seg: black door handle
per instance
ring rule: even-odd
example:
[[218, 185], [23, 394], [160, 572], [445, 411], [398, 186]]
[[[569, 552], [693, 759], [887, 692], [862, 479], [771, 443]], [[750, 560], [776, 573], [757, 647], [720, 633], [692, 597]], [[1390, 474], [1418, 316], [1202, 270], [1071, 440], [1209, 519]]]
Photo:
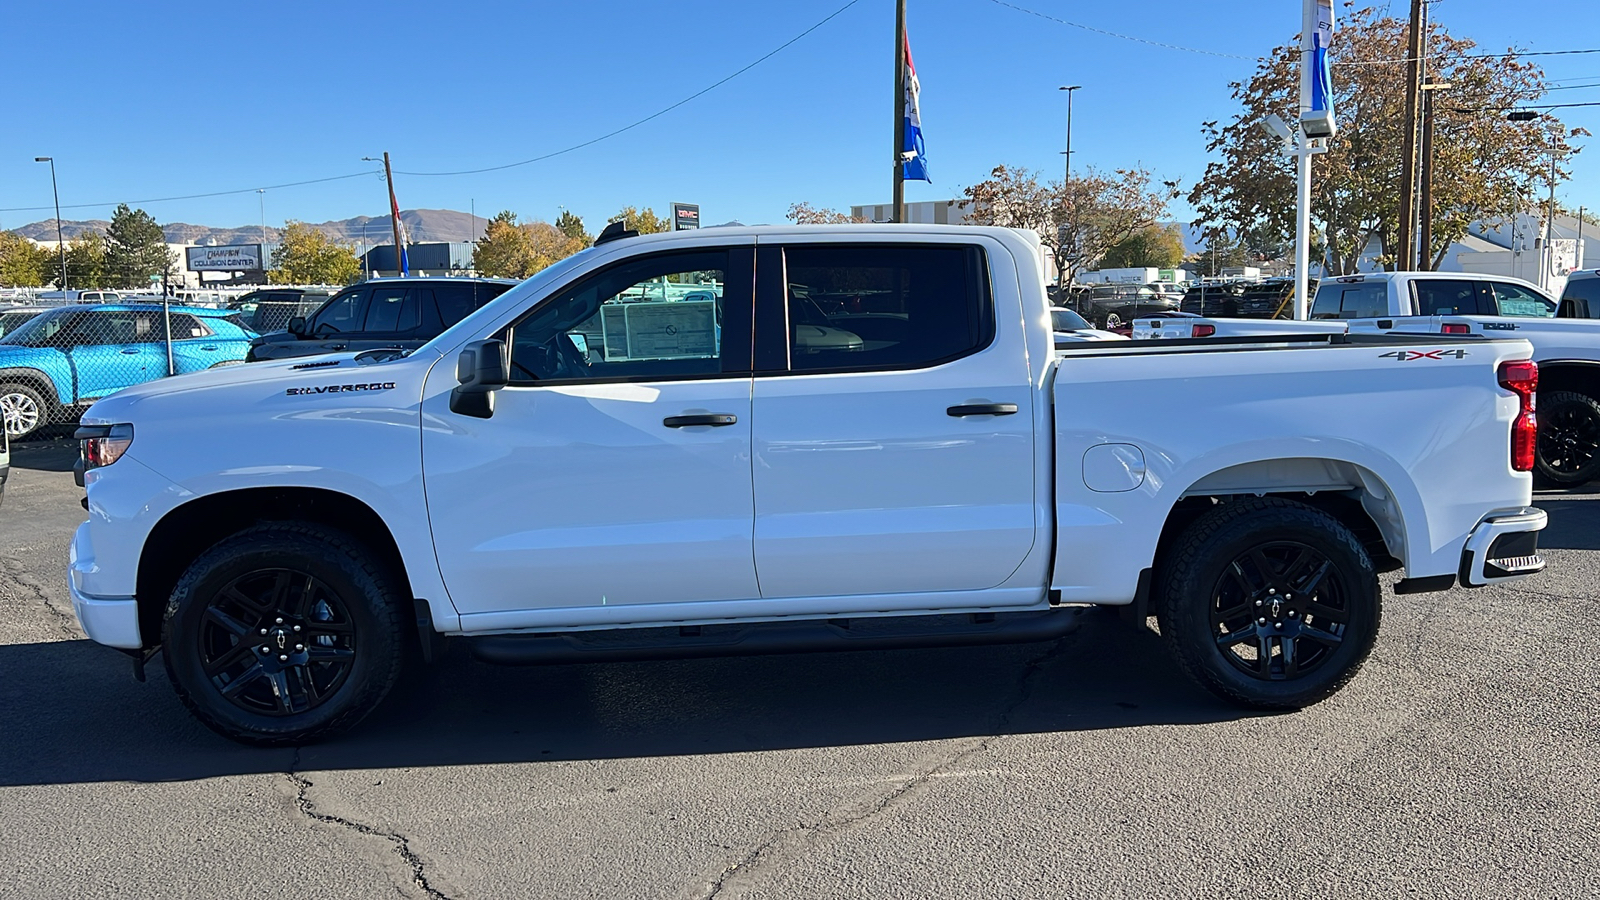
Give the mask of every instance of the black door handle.
[[947, 414], [952, 417], [962, 417], [980, 415], [1010, 415], [1018, 412], [1018, 406], [1013, 403], [990, 403], [952, 406], [947, 409]]
[[737, 423], [737, 416], [730, 414], [697, 414], [666, 417], [663, 421], [664, 426], [671, 428], [698, 426], [725, 426]]

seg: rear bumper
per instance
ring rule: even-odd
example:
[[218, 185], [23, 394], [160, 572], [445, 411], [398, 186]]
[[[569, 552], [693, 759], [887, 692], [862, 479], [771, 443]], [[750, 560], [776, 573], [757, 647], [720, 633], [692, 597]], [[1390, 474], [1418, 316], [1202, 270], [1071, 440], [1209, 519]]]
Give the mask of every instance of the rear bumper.
[[1474, 529], [1463, 548], [1459, 577], [1464, 586], [1479, 587], [1519, 580], [1544, 570], [1547, 562], [1537, 553], [1537, 535], [1548, 523], [1547, 513], [1536, 508], [1526, 507], [1521, 509], [1490, 514]]
[[69, 589], [75, 614], [87, 636], [95, 642], [116, 648], [136, 650], [142, 647], [137, 600], [131, 597], [100, 597], [87, 594], [82, 589], [85, 576], [93, 574], [97, 567], [88, 539], [88, 522], [79, 527], [69, 548]]

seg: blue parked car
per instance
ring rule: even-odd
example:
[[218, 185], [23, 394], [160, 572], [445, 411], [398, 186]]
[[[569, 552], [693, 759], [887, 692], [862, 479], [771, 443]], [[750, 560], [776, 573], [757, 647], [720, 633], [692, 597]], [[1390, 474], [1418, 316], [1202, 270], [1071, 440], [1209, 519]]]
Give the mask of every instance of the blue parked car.
[[[74, 421], [88, 404], [124, 388], [168, 375], [164, 308], [155, 302], [68, 306], [40, 313], [0, 338], [0, 406], [7, 434], [18, 439], [47, 424]], [[177, 375], [242, 362], [255, 333], [247, 328], [235, 311], [178, 306], [171, 306], [172, 368]]]

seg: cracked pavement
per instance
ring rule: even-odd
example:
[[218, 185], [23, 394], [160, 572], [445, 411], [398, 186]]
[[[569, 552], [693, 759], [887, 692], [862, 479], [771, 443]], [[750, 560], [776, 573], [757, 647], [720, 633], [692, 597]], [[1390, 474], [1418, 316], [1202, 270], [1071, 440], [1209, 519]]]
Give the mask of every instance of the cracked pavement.
[[1525, 895], [1600, 897], [1600, 630], [1595, 627], [1600, 556], [1600, 494], [1539, 496], [1553, 520], [1544, 540], [1553, 569], [1516, 587], [1386, 599], [1384, 634], [1362, 674], [1333, 700], [1294, 715], [1248, 715], [1220, 704], [1179, 676], [1153, 634], [1128, 631], [1109, 615], [1089, 614], [1078, 633], [1044, 645], [517, 669], [482, 666], [455, 652], [400, 689], [348, 738], [293, 750], [250, 750], [216, 738], [184, 713], [158, 664], [140, 686], [126, 657], [82, 640], [62, 579], [67, 540], [82, 516], [67, 442], [21, 444], [0, 526], [0, 897], [490, 898], [721, 898], [1148, 896], [1444, 897]]

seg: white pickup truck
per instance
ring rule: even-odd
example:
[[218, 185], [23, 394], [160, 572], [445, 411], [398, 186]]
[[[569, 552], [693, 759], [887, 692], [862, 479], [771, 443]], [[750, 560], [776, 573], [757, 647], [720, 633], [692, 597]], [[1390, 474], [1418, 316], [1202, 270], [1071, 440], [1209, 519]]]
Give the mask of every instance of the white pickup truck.
[[1541, 371], [1537, 400], [1539, 428], [1535, 473], [1546, 486], [1578, 486], [1600, 477], [1600, 320], [1588, 317], [1587, 303], [1579, 307], [1575, 299], [1555, 300], [1527, 282], [1507, 277], [1468, 273], [1400, 272], [1335, 277], [1321, 282], [1310, 311], [1310, 321], [1184, 317], [1135, 321], [1134, 339], [1245, 338], [1253, 339], [1327, 333], [1404, 333], [1513, 336], [1528, 340]]
[[[1286, 346], [1180, 347], [1120, 340], [1056, 346], [1036, 239], [1005, 228], [852, 225], [714, 229], [640, 237], [611, 227], [592, 248], [544, 270], [411, 354], [372, 351], [227, 368], [140, 385], [95, 403], [79, 428], [88, 519], [72, 540], [68, 577], [75, 610], [90, 638], [134, 655], [137, 670], [159, 650], [176, 691], [205, 724], [234, 739], [265, 744], [308, 741], [352, 724], [386, 696], [410, 650], [449, 635], [491, 662], [532, 663], [1043, 640], [1069, 632], [1084, 605], [1123, 606], [1140, 625], [1150, 613], [1185, 670], [1217, 695], [1257, 708], [1297, 708], [1329, 696], [1356, 673], [1379, 632], [1381, 572], [1405, 569], [1399, 593], [1513, 581], [1543, 569], [1535, 541], [1547, 517], [1530, 506], [1533, 366], [1526, 341], [1343, 335]], [[677, 302], [641, 300], [663, 285], [696, 285]]]

